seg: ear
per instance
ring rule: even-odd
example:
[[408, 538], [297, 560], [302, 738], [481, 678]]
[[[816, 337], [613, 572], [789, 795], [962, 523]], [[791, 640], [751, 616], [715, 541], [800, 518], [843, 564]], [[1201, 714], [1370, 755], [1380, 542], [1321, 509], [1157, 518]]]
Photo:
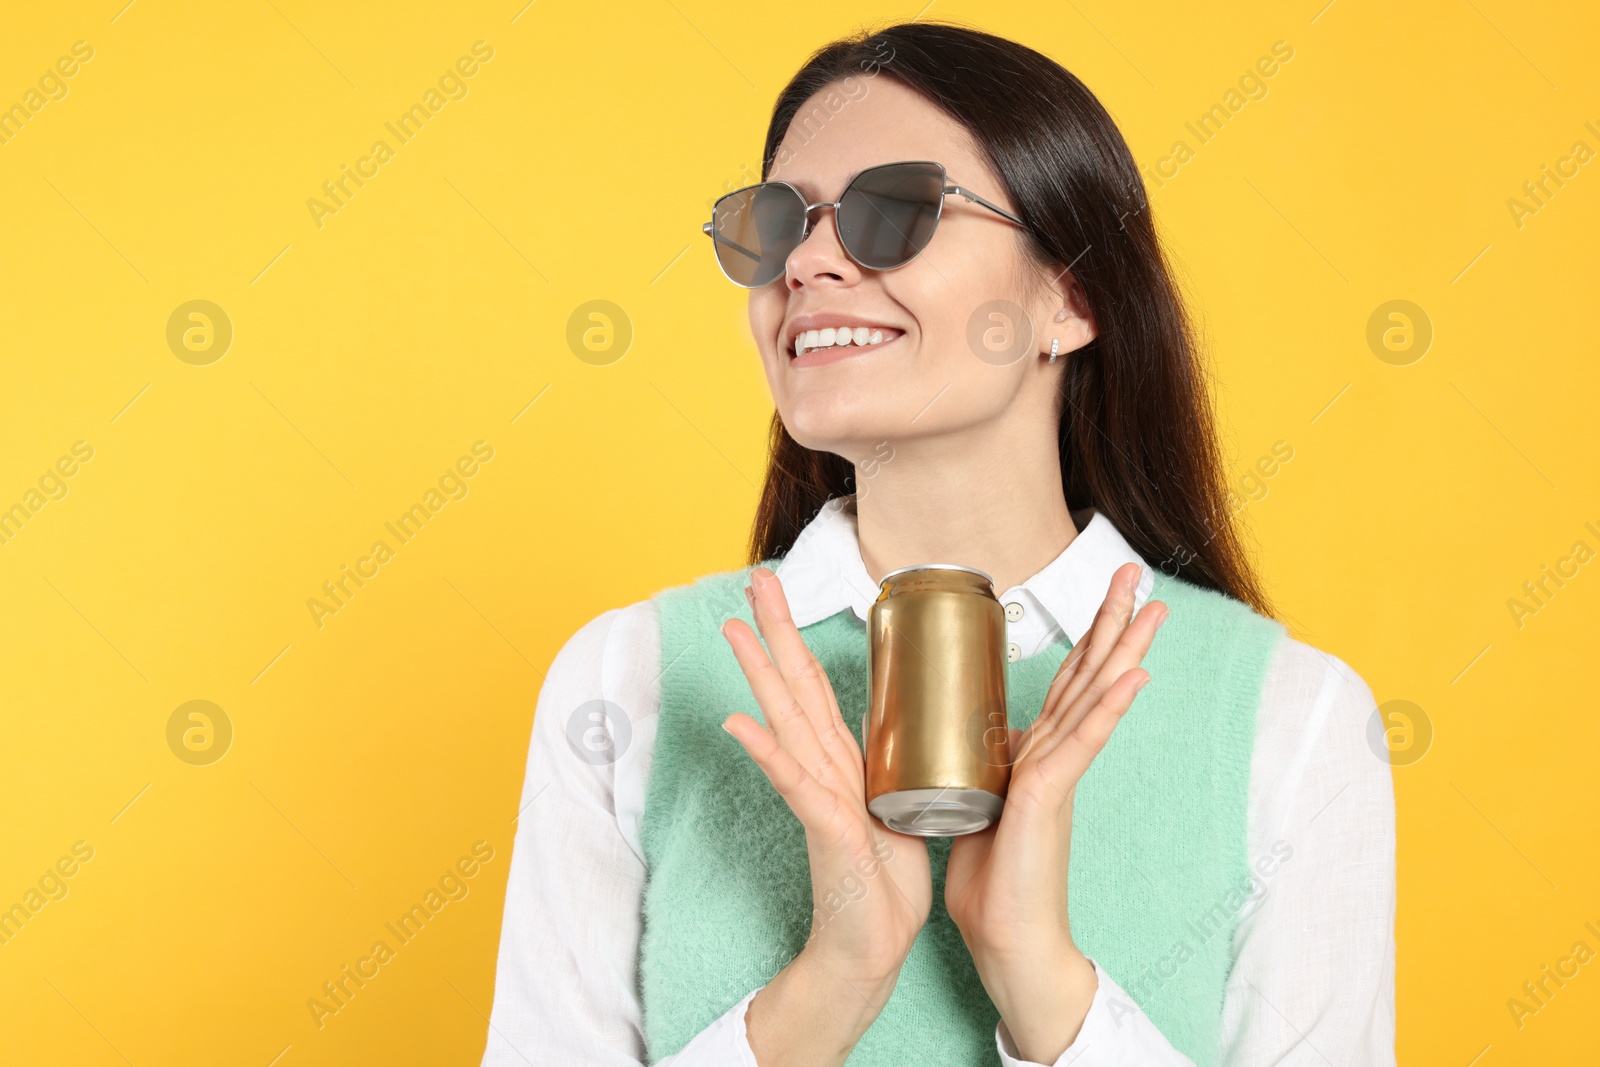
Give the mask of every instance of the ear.
[[1069, 270], [1064, 269], [1053, 284], [1055, 298], [1059, 301], [1052, 325], [1061, 331], [1064, 352], [1078, 349], [1094, 340], [1098, 333], [1097, 325], [1084, 288], [1079, 279]]

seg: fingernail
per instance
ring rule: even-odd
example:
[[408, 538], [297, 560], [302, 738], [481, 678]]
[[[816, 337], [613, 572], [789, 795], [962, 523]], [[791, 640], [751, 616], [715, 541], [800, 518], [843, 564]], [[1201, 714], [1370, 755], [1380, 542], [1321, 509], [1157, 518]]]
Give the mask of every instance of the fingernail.
[[1145, 678], [1139, 681], [1135, 688], [1136, 693], [1144, 688], [1151, 680], [1151, 676], [1147, 675]]
[[744, 593], [748, 602], [752, 608], [754, 603], [752, 587], [748, 585], [744, 587]]

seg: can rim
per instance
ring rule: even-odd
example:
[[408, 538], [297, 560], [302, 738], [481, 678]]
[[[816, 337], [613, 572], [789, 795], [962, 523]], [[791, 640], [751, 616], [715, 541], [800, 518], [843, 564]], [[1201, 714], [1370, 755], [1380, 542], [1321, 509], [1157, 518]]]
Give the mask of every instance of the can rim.
[[879, 581], [880, 590], [885, 582], [897, 575], [915, 570], [952, 570], [963, 571], [976, 574], [986, 579], [992, 588], [994, 584], [993, 577], [983, 570], [965, 565], [938, 563], [913, 565], [899, 568], [886, 573]]

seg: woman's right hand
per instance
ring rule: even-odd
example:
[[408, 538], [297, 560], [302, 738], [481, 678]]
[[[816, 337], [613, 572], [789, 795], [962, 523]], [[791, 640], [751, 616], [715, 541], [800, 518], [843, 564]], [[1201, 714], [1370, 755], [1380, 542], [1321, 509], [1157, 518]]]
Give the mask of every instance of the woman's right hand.
[[754, 569], [746, 593], [766, 651], [746, 622], [731, 618], [722, 627], [770, 729], [744, 713], [731, 714], [723, 724], [761, 769], [804, 827], [812, 884], [813, 911], [811, 935], [802, 951], [752, 1002], [746, 1019], [751, 1045], [762, 1067], [794, 1062], [842, 1061], [885, 1004], [903, 963], [930, 912], [931, 882], [926, 839], [891, 831], [866, 809], [862, 751], [840, 714], [830, 681], [794, 624], [779, 579], [765, 567]]

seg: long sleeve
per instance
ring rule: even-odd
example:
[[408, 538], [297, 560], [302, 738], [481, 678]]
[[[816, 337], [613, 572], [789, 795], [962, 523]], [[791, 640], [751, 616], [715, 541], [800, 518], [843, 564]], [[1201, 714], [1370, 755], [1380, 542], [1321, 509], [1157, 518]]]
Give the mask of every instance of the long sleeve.
[[1243, 915], [1235, 937], [1235, 966], [1224, 1003], [1222, 1063], [1232, 1066], [1269, 1063], [1334, 1063], [1389, 1067], [1395, 1064], [1394, 1019], [1395, 808], [1387, 748], [1370, 744], [1368, 730], [1377, 705], [1367, 684], [1343, 661], [1302, 642], [1285, 639], [1265, 695], [1272, 713], [1258, 726], [1257, 757], [1251, 772], [1262, 784], [1252, 857], [1287, 854], [1266, 882], [1257, 904]]
[[[588, 1067], [639, 1067], [647, 1061], [636, 976], [645, 870], [637, 833], [659, 705], [659, 624], [649, 600], [599, 615], [572, 636], [555, 657], [538, 698], [511, 863], [484, 1067], [582, 1063]], [[744, 1029], [744, 1014], [753, 991], [676, 1054], [659, 1061], [658, 1067], [756, 1067]]]
[[[1233, 945], [1235, 963], [1225, 995], [1218, 1062], [1225, 1067], [1296, 1063], [1345, 1063], [1376, 1067], [1395, 1064], [1393, 1002], [1394, 966], [1395, 844], [1392, 782], [1385, 749], [1370, 746], [1366, 729], [1376, 706], [1368, 686], [1343, 661], [1287, 636], [1276, 647], [1263, 690], [1252, 762], [1247, 836], [1249, 861], [1259, 884], [1243, 906]], [[1099, 985], [1079, 1035], [1051, 1067], [1178, 1067], [1191, 1064], [1096, 963]], [[995, 1036], [1004, 1067], [1042, 1067], [1019, 1058], [1002, 1021]]]
[[[1277, 647], [1264, 686], [1251, 769], [1247, 846], [1263, 887], [1243, 911], [1234, 942], [1235, 964], [1224, 1002], [1220, 1063], [1225, 1067], [1301, 1062], [1393, 1065], [1394, 863], [1393, 798], [1388, 763], [1368, 746], [1365, 730], [1375, 705], [1367, 685], [1340, 660], [1287, 637]], [[659, 707], [659, 622], [647, 601], [593, 619], [561, 649], [540, 694], [512, 863], [485, 1067], [574, 1062], [606, 1067], [639, 1067], [646, 1062], [637, 989], [637, 956], [645, 872], [638, 835]], [[1178, 1067], [1189, 1063], [1097, 963], [1098, 989], [1077, 1040], [1051, 1067]], [[756, 1067], [743, 1026], [751, 992], [659, 1067]], [[629, 737], [612, 762], [591, 763], [577, 752], [588, 722], [578, 708], [603, 699], [627, 717]], [[1003, 1067], [1041, 1067], [1019, 1059], [1002, 1022], [994, 1036]], [[578, 740], [568, 742], [569, 723], [578, 715]]]

